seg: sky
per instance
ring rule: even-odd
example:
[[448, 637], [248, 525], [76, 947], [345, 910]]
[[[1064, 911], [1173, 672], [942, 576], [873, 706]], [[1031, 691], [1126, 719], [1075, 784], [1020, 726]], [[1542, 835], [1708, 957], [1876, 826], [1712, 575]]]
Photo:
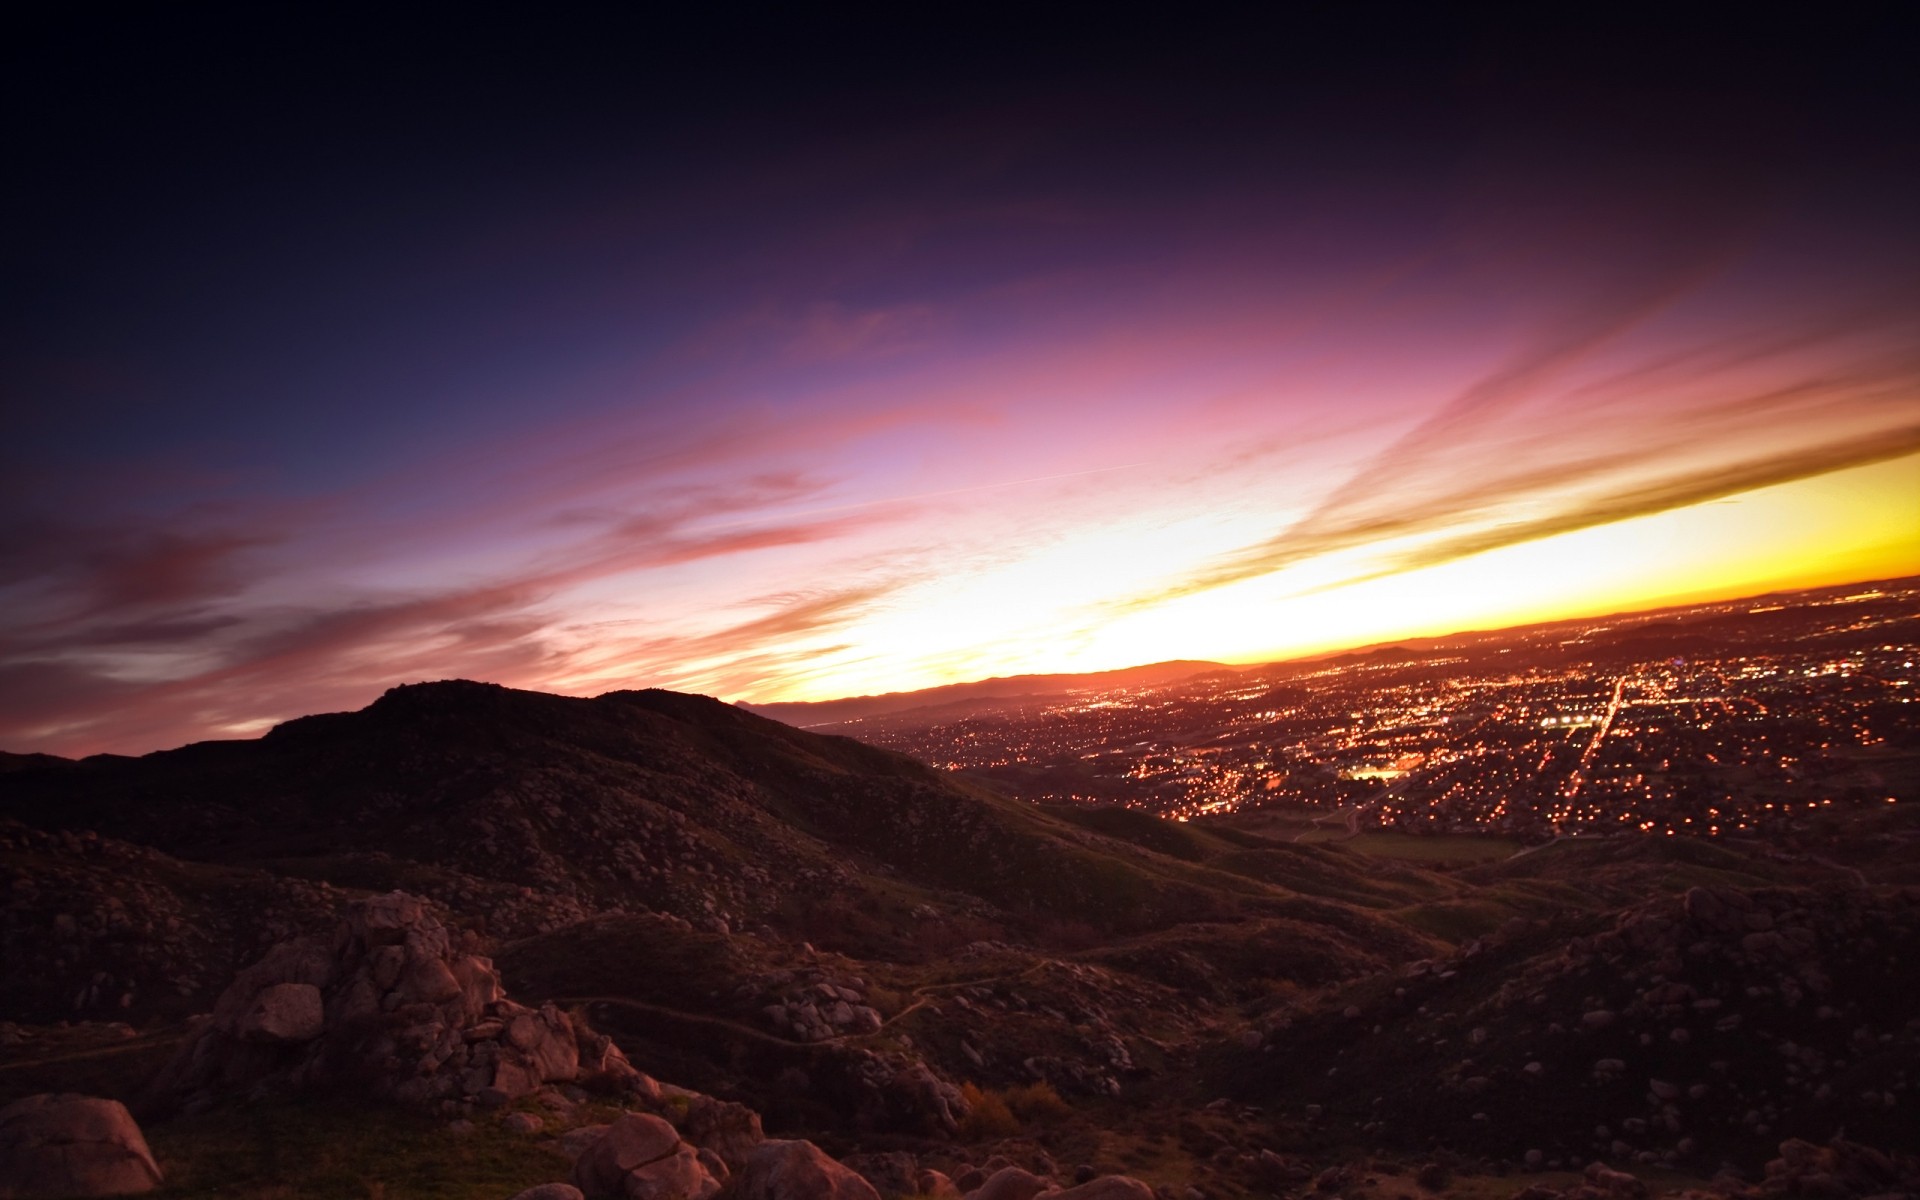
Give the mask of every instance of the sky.
[[1252, 663], [1404, 637], [1920, 573], [1920, 173], [1910, 18], [1894, 6], [1729, 22], [1651, 14], [1478, 18], [1356, 5], [1238, 18], [1172, 14], [1124, 27], [1107, 10], [1060, 8], [1016, 26], [957, 11], [941, 26], [723, 8], [683, 17], [415, 18], [378, 13], [47, 11], [10, 21], [0, 401], [0, 749], [80, 755], [253, 735], [297, 714], [359, 707], [398, 683], [457, 676], [580, 695], [655, 685], [750, 702], [836, 698], [1019, 673], [1101, 670], [1175, 658]]

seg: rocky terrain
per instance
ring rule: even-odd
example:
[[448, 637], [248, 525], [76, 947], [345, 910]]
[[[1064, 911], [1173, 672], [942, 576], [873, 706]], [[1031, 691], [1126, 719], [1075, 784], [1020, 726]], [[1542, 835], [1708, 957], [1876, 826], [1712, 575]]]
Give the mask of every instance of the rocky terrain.
[[363, 711], [295, 720], [254, 741], [202, 744], [138, 759], [7, 756], [0, 791], [0, 1104], [67, 1092], [128, 1104], [171, 1193], [498, 1196], [565, 1180], [592, 1195], [1076, 1197], [1416, 1196], [1590, 1200], [1678, 1189], [1748, 1197], [1912, 1194], [1920, 1003], [1901, 981], [1920, 959], [1920, 904], [1911, 834], [1895, 818], [1812, 852], [1667, 840], [1568, 841], [1477, 867], [1421, 866], [1266, 838], [1233, 822], [1171, 824], [1126, 811], [1038, 808], [848, 739], [809, 734], [700, 697], [630, 691], [582, 701], [460, 682], [399, 687]]

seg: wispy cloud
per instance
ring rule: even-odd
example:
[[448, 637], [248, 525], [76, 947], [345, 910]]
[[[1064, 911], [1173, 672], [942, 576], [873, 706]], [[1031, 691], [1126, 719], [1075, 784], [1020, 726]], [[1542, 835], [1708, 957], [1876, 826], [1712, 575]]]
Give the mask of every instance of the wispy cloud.
[[[17, 564], [16, 577], [39, 585], [46, 608], [40, 620], [11, 630], [0, 646], [0, 683], [9, 696], [33, 700], [0, 707], [0, 740], [62, 751], [191, 738], [274, 714], [289, 716], [325, 705], [356, 705], [401, 679], [463, 675], [540, 685], [575, 674], [581, 651], [564, 635], [570, 591], [595, 582], [832, 540], [889, 518], [883, 509], [794, 518], [776, 515], [781, 507], [817, 494], [821, 485], [798, 474], [759, 474], [730, 487], [714, 485], [658, 496], [650, 508], [579, 513], [559, 524], [560, 538], [536, 542], [522, 562], [466, 586], [354, 589], [325, 584], [312, 601], [267, 600], [247, 592], [276, 583], [286, 564], [251, 562], [243, 552], [270, 540], [260, 536], [144, 532], [130, 527], [68, 542], [68, 556]], [[626, 644], [616, 638], [595, 648], [604, 675], [632, 683], [697, 656], [719, 659], [763, 653], [766, 643], [824, 630], [880, 591], [870, 589], [794, 600], [761, 616], [691, 638], [668, 636]], [[676, 630], [687, 625], [686, 613], [662, 614]]]
[[[1912, 398], [1920, 384], [1920, 356], [1898, 341], [1904, 313], [1898, 308], [1856, 313], [1858, 323], [1812, 331], [1769, 347], [1730, 345], [1607, 373], [1567, 388], [1558, 378], [1660, 302], [1650, 290], [1643, 305], [1607, 308], [1608, 320], [1586, 319], [1473, 384], [1352, 471], [1305, 515], [1265, 541], [1247, 545], [1149, 591], [1118, 598], [1110, 608], [1127, 612], [1265, 576], [1325, 556], [1379, 547], [1378, 566], [1343, 582], [1429, 567], [1498, 548], [1713, 500], [1744, 491], [1900, 457], [1920, 447], [1920, 426], [1912, 422]], [[1758, 364], [1772, 385], [1754, 389], [1744, 374]], [[1794, 363], [1794, 354], [1825, 350], [1810, 367]], [[1513, 419], [1522, 406], [1535, 410], [1531, 420]], [[1863, 331], [1880, 336], [1858, 347]]]

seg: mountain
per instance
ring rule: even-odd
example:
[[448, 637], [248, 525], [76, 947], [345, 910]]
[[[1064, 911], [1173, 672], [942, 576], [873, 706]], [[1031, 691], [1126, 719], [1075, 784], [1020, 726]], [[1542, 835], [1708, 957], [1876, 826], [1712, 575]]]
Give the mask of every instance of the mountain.
[[1136, 687], [1157, 687], [1211, 673], [1237, 670], [1222, 664], [1192, 660], [1178, 660], [1102, 672], [1001, 677], [911, 691], [824, 701], [739, 705], [750, 712], [804, 728], [832, 725], [922, 709], [957, 707], [981, 703], [1044, 699], [1090, 690], [1106, 691]]
[[[1726, 1158], [1757, 1174], [1779, 1139], [1850, 1136], [1896, 1146], [1920, 1070], [1920, 1023], [1909, 990], [1877, 986], [1920, 954], [1920, 852], [1903, 811], [1801, 849], [1632, 837], [1566, 840], [1494, 862], [1449, 858], [1443, 838], [1419, 862], [1270, 838], [1250, 819], [1167, 822], [1128, 809], [1036, 806], [855, 740], [810, 732], [705, 697], [632, 690], [581, 700], [456, 680], [395, 688], [361, 711], [299, 718], [252, 740], [203, 743], [137, 758], [9, 758], [0, 790], [0, 1104], [31, 1093], [74, 1090], [128, 1098], [191, 1038], [236, 971], [304, 935], [322, 938], [379, 894], [411, 892], [466, 954], [489, 959], [512, 998], [612, 1036], [640, 1070], [754, 1109], [775, 1136], [805, 1137], [914, 1191], [900, 1161], [966, 1174], [971, 1164], [1024, 1163], [1050, 1175], [1076, 1163], [1226, 1200], [1348, 1186], [1356, 1152], [1390, 1182], [1396, 1163], [1481, 1173], [1472, 1194], [1504, 1200], [1532, 1178], [1566, 1189], [1589, 1185], [1557, 1176], [1592, 1162], [1705, 1175]], [[351, 1097], [346, 1107], [181, 1117], [150, 1130], [157, 1153], [219, 1155], [311, 1125], [342, 1145], [386, 1135]], [[1896, 1191], [1903, 1166], [1856, 1148], [1834, 1154]], [[1746, 1198], [1786, 1196], [1825, 1159], [1800, 1153], [1780, 1188]], [[452, 1135], [406, 1124], [425, 1145]]]
[[[16, 853], [48, 860], [25, 884], [49, 924], [9, 950], [50, 970], [13, 978], [15, 1010], [48, 1020], [58, 1015], [170, 1014], [184, 1010], [249, 948], [332, 918], [337, 893], [401, 888], [439, 902], [493, 938], [524, 938], [594, 917], [665, 914], [721, 935], [748, 928], [894, 958], [921, 956], [967, 928], [1044, 944], [1142, 932], [1201, 921], [1320, 920], [1274, 882], [1155, 853], [851, 739], [810, 734], [702, 697], [645, 690], [578, 699], [451, 681], [395, 688], [363, 711], [299, 718], [255, 740], [204, 743], [136, 758], [105, 757], [25, 768], [0, 776], [0, 815]], [[75, 925], [100, 946], [74, 954], [61, 932]], [[1349, 933], [1340, 952], [1364, 960], [1376, 950]], [[1383, 925], [1366, 937], [1407, 938]]]

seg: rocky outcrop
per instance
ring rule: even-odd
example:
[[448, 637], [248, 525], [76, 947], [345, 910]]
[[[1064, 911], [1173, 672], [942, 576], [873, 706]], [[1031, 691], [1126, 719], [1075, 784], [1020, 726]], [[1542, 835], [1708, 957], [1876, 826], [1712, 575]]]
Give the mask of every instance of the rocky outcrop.
[[823, 1041], [842, 1036], [877, 1032], [884, 1023], [878, 1011], [866, 1003], [865, 981], [856, 976], [836, 976], [818, 967], [798, 969], [782, 969], [759, 975], [743, 984], [741, 991], [748, 995], [759, 994], [761, 1011], [775, 1031], [800, 1041]]
[[920, 1183], [922, 1172], [914, 1155], [900, 1151], [851, 1154], [844, 1157], [842, 1163], [862, 1176], [883, 1196], [910, 1196], [920, 1194], [923, 1190]]
[[725, 1200], [879, 1200], [879, 1195], [865, 1179], [806, 1141], [770, 1140], [757, 1147], [728, 1186]]
[[1051, 1188], [1049, 1181], [1017, 1166], [1006, 1166], [994, 1172], [975, 1190], [967, 1194], [970, 1200], [1030, 1200]]
[[1071, 1188], [1042, 1193], [1042, 1200], [1153, 1200], [1155, 1193], [1151, 1187], [1132, 1177], [1108, 1174]]
[[684, 1112], [676, 1109], [674, 1123], [685, 1141], [716, 1156], [729, 1171], [738, 1170], [755, 1148], [766, 1140], [758, 1113], [742, 1104], [720, 1100], [701, 1094], [674, 1089], [688, 1099]]
[[1757, 1190], [1767, 1200], [1785, 1197], [1830, 1198], [1834, 1200], [1855, 1196], [1913, 1195], [1920, 1191], [1920, 1163], [1912, 1153], [1887, 1153], [1836, 1136], [1823, 1146], [1799, 1139], [1787, 1139], [1778, 1145], [1779, 1156], [1765, 1164], [1765, 1179]]
[[571, 1182], [590, 1200], [706, 1200], [719, 1191], [728, 1169], [712, 1154], [685, 1142], [670, 1123], [653, 1115], [628, 1113], [610, 1124], [575, 1160]]
[[881, 1052], [854, 1048], [844, 1055], [845, 1074], [853, 1100], [853, 1123], [862, 1130], [903, 1129], [936, 1134], [956, 1132], [970, 1108], [960, 1089], [939, 1075], [918, 1055], [900, 1051]]
[[281, 941], [328, 930], [337, 920], [346, 896], [330, 885], [235, 867], [211, 867], [170, 857], [161, 851], [88, 831], [41, 831], [0, 817], [0, 963], [0, 1014], [39, 1025], [73, 1020], [149, 1022], [182, 1020], [205, 1008], [238, 969]]
[[397, 892], [358, 903], [328, 943], [309, 938], [283, 943], [239, 975], [150, 1089], [155, 1107], [197, 1109], [234, 1096], [343, 1086], [404, 1103], [503, 1105], [547, 1083], [581, 1080], [628, 1085], [643, 1081], [612, 1042], [581, 1027], [552, 1005], [533, 1010], [506, 999], [490, 959], [459, 951], [450, 932], [418, 898]]
[[162, 1183], [162, 1176], [140, 1129], [126, 1108], [117, 1101], [65, 1094], [44, 1094], [26, 1097], [0, 1110], [0, 1198], [117, 1196], [149, 1192]]

